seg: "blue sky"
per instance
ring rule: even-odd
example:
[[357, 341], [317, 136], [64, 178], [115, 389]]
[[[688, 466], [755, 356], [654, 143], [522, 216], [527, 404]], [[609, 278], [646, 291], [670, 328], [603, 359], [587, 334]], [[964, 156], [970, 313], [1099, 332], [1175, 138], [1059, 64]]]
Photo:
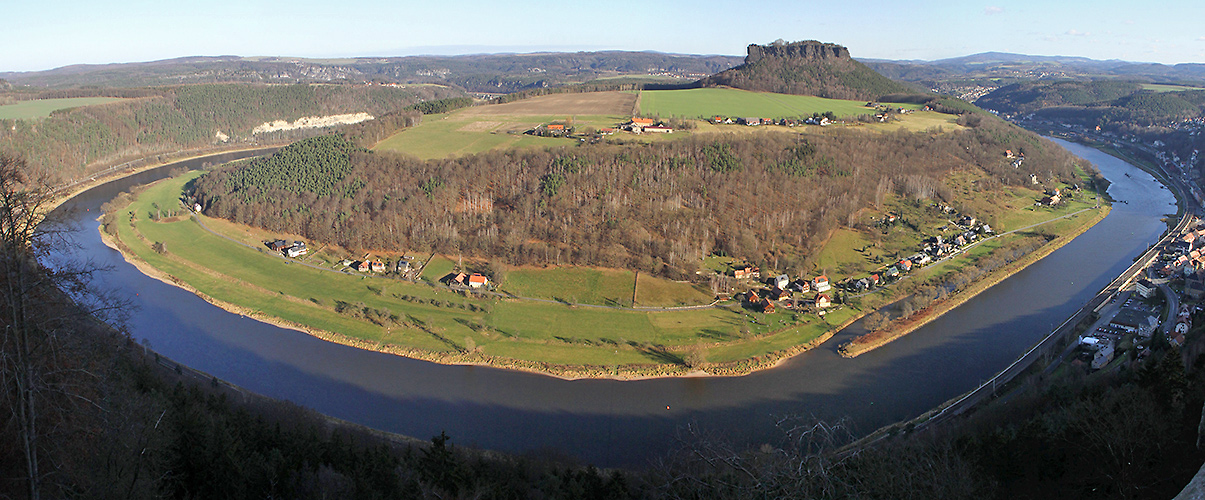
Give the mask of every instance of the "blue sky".
[[779, 38], [790, 41], [814, 39], [849, 46], [853, 57], [930, 60], [993, 51], [1166, 63], [1205, 62], [1205, 1], [1181, 0], [1152, 2], [1118, 1], [931, 1], [897, 2], [851, 0], [746, 2], [702, 0], [508, 1], [465, 1], [297, 0], [293, 1], [221, 0], [174, 2], [150, 1], [30, 1], [0, 0], [4, 47], [0, 52], [0, 72], [42, 70], [73, 64], [145, 61], [197, 55], [332, 57], [470, 53], [599, 50], [649, 50], [678, 53], [743, 55], [748, 43], [768, 43]]

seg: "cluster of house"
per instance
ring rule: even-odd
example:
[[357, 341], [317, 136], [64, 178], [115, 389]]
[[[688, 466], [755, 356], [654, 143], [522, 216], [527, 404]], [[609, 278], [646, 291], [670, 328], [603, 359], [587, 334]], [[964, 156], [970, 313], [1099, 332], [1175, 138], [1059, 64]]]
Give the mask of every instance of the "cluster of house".
[[[989, 225], [981, 223], [972, 216], [960, 216], [954, 226], [960, 231], [948, 239], [940, 235], [924, 240], [921, 251], [895, 262], [863, 278], [842, 280], [838, 286], [850, 292], [859, 292], [871, 290], [897, 280], [917, 267], [932, 263], [933, 259], [955, 254], [963, 247], [979, 239], [981, 234], [993, 234]], [[744, 304], [753, 307], [760, 307], [764, 310], [773, 311], [775, 302], [785, 302], [784, 307], [791, 308], [812, 304], [822, 309], [832, 304], [831, 297], [823, 294], [832, 287], [826, 275], [810, 280], [805, 278], [792, 282], [787, 275], [780, 275], [766, 280], [769, 290], [760, 291], [754, 290], [744, 297]], [[758, 280], [762, 277], [758, 267], [746, 265], [734, 268], [732, 276], [738, 280]], [[817, 296], [810, 301], [795, 300], [793, 293], [807, 293], [818, 292]], [[883, 218], [883, 223], [892, 223], [899, 219], [893, 214], [889, 214]], [[937, 204], [938, 209], [946, 213], [954, 213], [954, 208]]]
[[[1188, 277], [1199, 271], [1205, 270], [1205, 247], [1205, 229], [1194, 229], [1186, 232], [1178, 239], [1168, 244], [1162, 249], [1160, 258], [1164, 265], [1159, 270], [1160, 274], [1166, 277], [1172, 276], [1178, 272]], [[1192, 298], [1200, 298], [1199, 295]]]
[[633, 117], [631, 120], [621, 125], [620, 128], [635, 134], [650, 133], [671, 133], [675, 130], [663, 123], [651, 118]]
[[545, 137], [561, 137], [571, 135], [574, 131], [573, 126], [565, 123], [554, 123], [542, 124], [528, 131], [527, 134]]
[[[351, 268], [359, 272], [366, 273], [385, 273], [389, 271], [390, 266], [383, 260], [379, 258], [372, 258], [366, 255], [362, 260], [354, 261], [350, 259], [345, 259], [341, 261], [341, 265]], [[408, 276], [411, 272], [416, 270], [416, 266], [412, 264], [414, 257], [406, 256], [398, 259], [393, 270], [405, 277], [414, 277]]]
[[830, 118], [822, 116], [817, 116], [805, 118], [771, 118], [749, 117], [728, 117], [716, 115], [707, 120], [714, 124], [735, 124], [748, 126], [775, 125], [792, 127], [806, 125], [814, 125], [827, 126], [833, 122]]
[[488, 277], [478, 273], [467, 274], [459, 271], [458, 273], [450, 274], [444, 278], [445, 283], [452, 287], [465, 287], [475, 289], [485, 287], [489, 285], [489, 281]]
[[[803, 278], [793, 280], [788, 276], [784, 274], [769, 278], [766, 282], [767, 288], [752, 289], [739, 298], [746, 307], [760, 309], [766, 313], [773, 313], [778, 306], [788, 309], [800, 309], [811, 306], [821, 310], [827, 309], [833, 305], [832, 297], [827, 293], [833, 288], [827, 276], [821, 275], [811, 279]], [[741, 275], [749, 277], [748, 270]], [[807, 298], [812, 292], [816, 292], [813, 297]]]
[[1011, 165], [1015, 168], [1019, 168], [1023, 164], [1025, 157], [1023, 152], [1019, 152], [1015, 154], [1011, 149], [1005, 149], [1005, 158], [1012, 160]]
[[1058, 188], [1045, 191], [1045, 196], [1036, 204], [1044, 206], [1054, 206], [1059, 204], [1062, 200], [1062, 191]]
[[[976, 241], [983, 235], [990, 235], [994, 233], [989, 224], [983, 223], [971, 215], [956, 216], [957, 222], [951, 220], [953, 227], [943, 226], [942, 231], [953, 229], [957, 230], [952, 237], [938, 235], [925, 239], [922, 243], [921, 251], [908, 259], [914, 264], [927, 264], [932, 256], [938, 258], [957, 253], [961, 248]], [[935, 205], [938, 209], [947, 214], [954, 212], [953, 208], [947, 205]]]
[[[875, 110], [874, 118], [880, 123], [884, 123], [890, 120], [892, 114], [910, 114], [916, 111], [914, 110], [902, 107], [893, 108], [883, 104], [872, 102], [868, 102], [864, 105], [869, 108], [874, 108]], [[922, 110], [926, 111], [932, 110], [930, 106], [926, 105]]]
[[386, 270], [386, 265], [381, 259], [365, 259], [354, 263], [353, 268], [360, 272], [367, 272], [384, 273]]
[[308, 249], [304, 241], [295, 241], [291, 243], [279, 239], [268, 243], [268, 246], [271, 250], [283, 253], [286, 257], [298, 257], [308, 254]]

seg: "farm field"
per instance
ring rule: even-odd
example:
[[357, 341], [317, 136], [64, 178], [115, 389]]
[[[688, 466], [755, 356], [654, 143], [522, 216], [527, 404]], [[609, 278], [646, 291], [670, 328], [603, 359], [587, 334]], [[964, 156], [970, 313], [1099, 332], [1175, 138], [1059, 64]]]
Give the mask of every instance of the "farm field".
[[630, 93], [616, 92], [553, 94], [508, 103], [476, 106], [445, 114], [425, 116], [421, 124], [398, 133], [378, 143], [373, 149], [411, 154], [423, 159], [441, 158], [471, 154], [497, 149], [533, 148], [575, 144], [578, 140], [565, 138], [548, 138], [525, 135], [524, 132], [539, 125], [555, 121], [572, 121], [577, 128], [591, 127], [595, 128], [612, 127], [630, 118], [636, 96]]
[[[811, 116], [815, 113], [833, 112], [837, 117], [848, 117], [873, 113], [874, 109], [865, 107], [866, 101], [839, 100], [808, 96], [766, 93], [726, 88], [703, 88], [699, 89], [640, 91], [640, 114], [648, 116], [659, 115], [663, 117], [704, 118], [716, 115], [734, 117], [786, 118], [790, 117]], [[919, 105], [901, 104], [891, 106], [919, 109]]]
[[1151, 90], [1157, 92], [1190, 91], [1188, 90], [1205, 90], [1205, 88], [1182, 85], [1160, 84], [1143, 83], [1141, 86], [1144, 90]]
[[32, 119], [48, 117], [53, 111], [64, 109], [116, 102], [123, 99], [106, 97], [89, 97], [85, 98], [73, 98], [45, 99], [19, 102], [14, 104], [0, 105], [0, 119]]

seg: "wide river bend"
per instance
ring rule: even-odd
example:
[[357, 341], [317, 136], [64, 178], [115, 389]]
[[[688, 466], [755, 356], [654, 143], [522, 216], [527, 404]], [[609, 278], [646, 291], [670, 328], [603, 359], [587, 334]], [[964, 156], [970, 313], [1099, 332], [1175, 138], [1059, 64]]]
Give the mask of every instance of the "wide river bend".
[[[167, 357], [258, 393], [298, 403], [334, 417], [424, 439], [446, 431], [455, 443], [518, 453], [552, 451], [601, 466], [639, 466], [675, 447], [680, 430], [689, 424], [729, 437], [736, 445], [755, 445], [776, 440], [775, 417], [793, 415], [829, 419], [848, 418], [857, 433], [867, 434], [880, 426], [911, 418], [974, 387], [999, 371], [1082, 305], [1158, 238], [1167, 226], [1159, 219], [1175, 212], [1174, 196], [1150, 175], [1115, 158], [1082, 146], [1059, 141], [1064, 147], [1094, 163], [1113, 183], [1108, 192], [1118, 202], [1108, 217], [1064, 247], [906, 337], [852, 360], [839, 357], [835, 347], [862, 331], [856, 323], [820, 347], [788, 360], [782, 366], [742, 377], [663, 379], [635, 381], [591, 380], [567, 381], [545, 376], [480, 367], [442, 365], [347, 347], [229, 313], [183, 290], [145, 276], [101, 242], [96, 221], [100, 205], [127, 188], [167, 176], [168, 167], [117, 180], [82, 193], [63, 206], [78, 208], [77, 257], [113, 267], [97, 284], [126, 293], [139, 308], [128, 323], [133, 336]], [[184, 165], [199, 169], [199, 160]]]

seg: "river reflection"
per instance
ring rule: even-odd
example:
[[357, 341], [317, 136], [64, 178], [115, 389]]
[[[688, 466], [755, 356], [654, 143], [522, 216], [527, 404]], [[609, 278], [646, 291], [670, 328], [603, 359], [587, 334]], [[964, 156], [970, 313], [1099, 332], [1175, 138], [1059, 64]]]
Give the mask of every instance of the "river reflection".
[[445, 430], [458, 443], [518, 453], [554, 450], [600, 466], [639, 466], [675, 446], [675, 436], [687, 423], [725, 435], [737, 443], [754, 445], [774, 439], [774, 417], [793, 414], [831, 419], [848, 417], [859, 433], [917, 415], [992, 376], [1069, 315], [1129, 265], [1166, 227], [1159, 218], [1175, 212], [1174, 197], [1145, 172], [1095, 150], [1060, 141], [1063, 146], [1094, 163], [1113, 183], [1108, 192], [1120, 202], [1103, 221], [1061, 249], [903, 339], [852, 360], [838, 357], [835, 347], [858, 333], [856, 324], [817, 349], [791, 359], [778, 368], [736, 378], [699, 378], [632, 381], [566, 381], [543, 376], [478, 367], [446, 366], [345, 347], [223, 311], [182, 290], [144, 276], [101, 243], [94, 218], [100, 205], [128, 186], [166, 175], [166, 169], [100, 186], [73, 199], [70, 205], [79, 207], [78, 255], [115, 268], [101, 277], [101, 284], [126, 292], [140, 308], [130, 321], [132, 334], [166, 356], [256, 392], [291, 401], [346, 420], [425, 439]]

